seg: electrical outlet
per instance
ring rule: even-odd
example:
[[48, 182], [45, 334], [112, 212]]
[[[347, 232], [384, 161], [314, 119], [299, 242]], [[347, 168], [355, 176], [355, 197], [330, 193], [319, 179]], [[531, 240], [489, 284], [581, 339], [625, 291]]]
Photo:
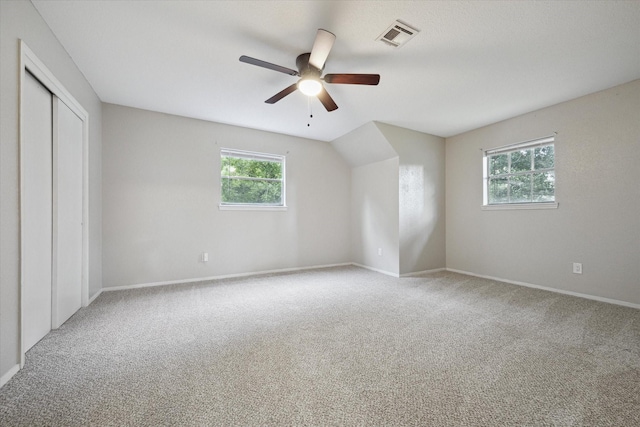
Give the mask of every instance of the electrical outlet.
[[573, 263], [573, 273], [576, 274], [582, 274], [582, 263]]
[[377, 250], [379, 256], [382, 256], [382, 248], [378, 248], [378, 252]]
[[203, 252], [201, 258], [202, 262], [208, 262], [209, 260], [208, 254], [207, 252]]

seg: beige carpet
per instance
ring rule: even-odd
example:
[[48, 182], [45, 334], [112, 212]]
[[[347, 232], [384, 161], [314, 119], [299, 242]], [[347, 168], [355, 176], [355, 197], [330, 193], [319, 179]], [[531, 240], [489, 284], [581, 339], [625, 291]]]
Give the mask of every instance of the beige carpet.
[[399, 280], [353, 266], [277, 275], [103, 293], [91, 306], [82, 310], [28, 352], [26, 366], [0, 390], [0, 425], [93, 425], [129, 426], [187, 425], [252, 426], [308, 425], [535, 426], [640, 426], [640, 310], [632, 309], [446, 272]]

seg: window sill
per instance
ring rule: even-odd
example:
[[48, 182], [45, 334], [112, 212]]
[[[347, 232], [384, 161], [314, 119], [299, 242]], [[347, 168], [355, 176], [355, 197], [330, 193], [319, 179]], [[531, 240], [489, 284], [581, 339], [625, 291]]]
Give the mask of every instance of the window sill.
[[506, 204], [484, 205], [480, 208], [483, 210], [522, 210], [553, 209], [557, 209], [559, 205], [557, 202], [545, 202], [543, 203], [530, 203]]
[[240, 211], [286, 211], [288, 206], [271, 206], [249, 205], [223, 205], [219, 205], [219, 210]]

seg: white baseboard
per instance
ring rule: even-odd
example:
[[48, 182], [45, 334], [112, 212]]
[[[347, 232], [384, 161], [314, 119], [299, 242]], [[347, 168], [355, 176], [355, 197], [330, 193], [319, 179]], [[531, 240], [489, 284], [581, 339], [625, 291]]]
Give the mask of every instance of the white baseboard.
[[437, 269], [425, 270], [417, 272], [407, 273], [401, 274], [400, 277], [412, 277], [421, 275], [426, 274], [434, 273], [444, 271], [447, 269], [445, 268], [435, 268]]
[[128, 290], [148, 287], [163, 286], [177, 284], [182, 284], [223, 279], [232, 278], [248, 277], [261, 275], [300, 271], [315, 269], [319, 269], [354, 265], [351, 263], [343, 263], [339, 264], [333, 264], [301, 267], [262, 271], [246, 273], [241, 273], [224, 275], [177, 280], [146, 283], [102, 288], [101, 292], [109, 291]]
[[6, 373], [1, 377], [0, 378], [0, 388], [6, 384], [20, 369], [20, 365], [16, 364]]
[[352, 263], [349, 265], [353, 265], [355, 266], [373, 271], [390, 276], [398, 278], [399, 277], [400, 277], [398, 273], [394, 273], [379, 269], [364, 265], [357, 263]]
[[357, 263], [352, 263], [351, 265], [366, 269], [397, 278], [409, 277], [416, 276], [424, 274], [434, 273], [447, 270], [445, 268], [440, 268], [415, 272], [401, 274], [389, 272], [384, 270], [379, 269]]
[[570, 291], [538, 285], [491, 276], [478, 274], [466, 271], [449, 268], [446, 268], [447, 271], [463, 274], [471, 276], [493, 280], [516, 285], [548, 291], [556, 293], [564, 294], [583, 298], [608, 303], [633, 308], [640, 309], [640, 304], [637, 304], [624, 301], [607, 298], [593, 295]]
[[104, 291], [101, 288], [95, 295], [89, 299], [87, 306], [94, 302], [97, 297]]

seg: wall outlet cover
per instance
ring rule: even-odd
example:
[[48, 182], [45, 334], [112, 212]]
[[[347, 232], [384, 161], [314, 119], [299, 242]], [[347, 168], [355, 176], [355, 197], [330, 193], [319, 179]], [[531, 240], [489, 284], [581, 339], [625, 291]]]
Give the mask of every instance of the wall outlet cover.
[[573, 273], [576, 274], [582, 274], [582, 263], [573, 263]]

